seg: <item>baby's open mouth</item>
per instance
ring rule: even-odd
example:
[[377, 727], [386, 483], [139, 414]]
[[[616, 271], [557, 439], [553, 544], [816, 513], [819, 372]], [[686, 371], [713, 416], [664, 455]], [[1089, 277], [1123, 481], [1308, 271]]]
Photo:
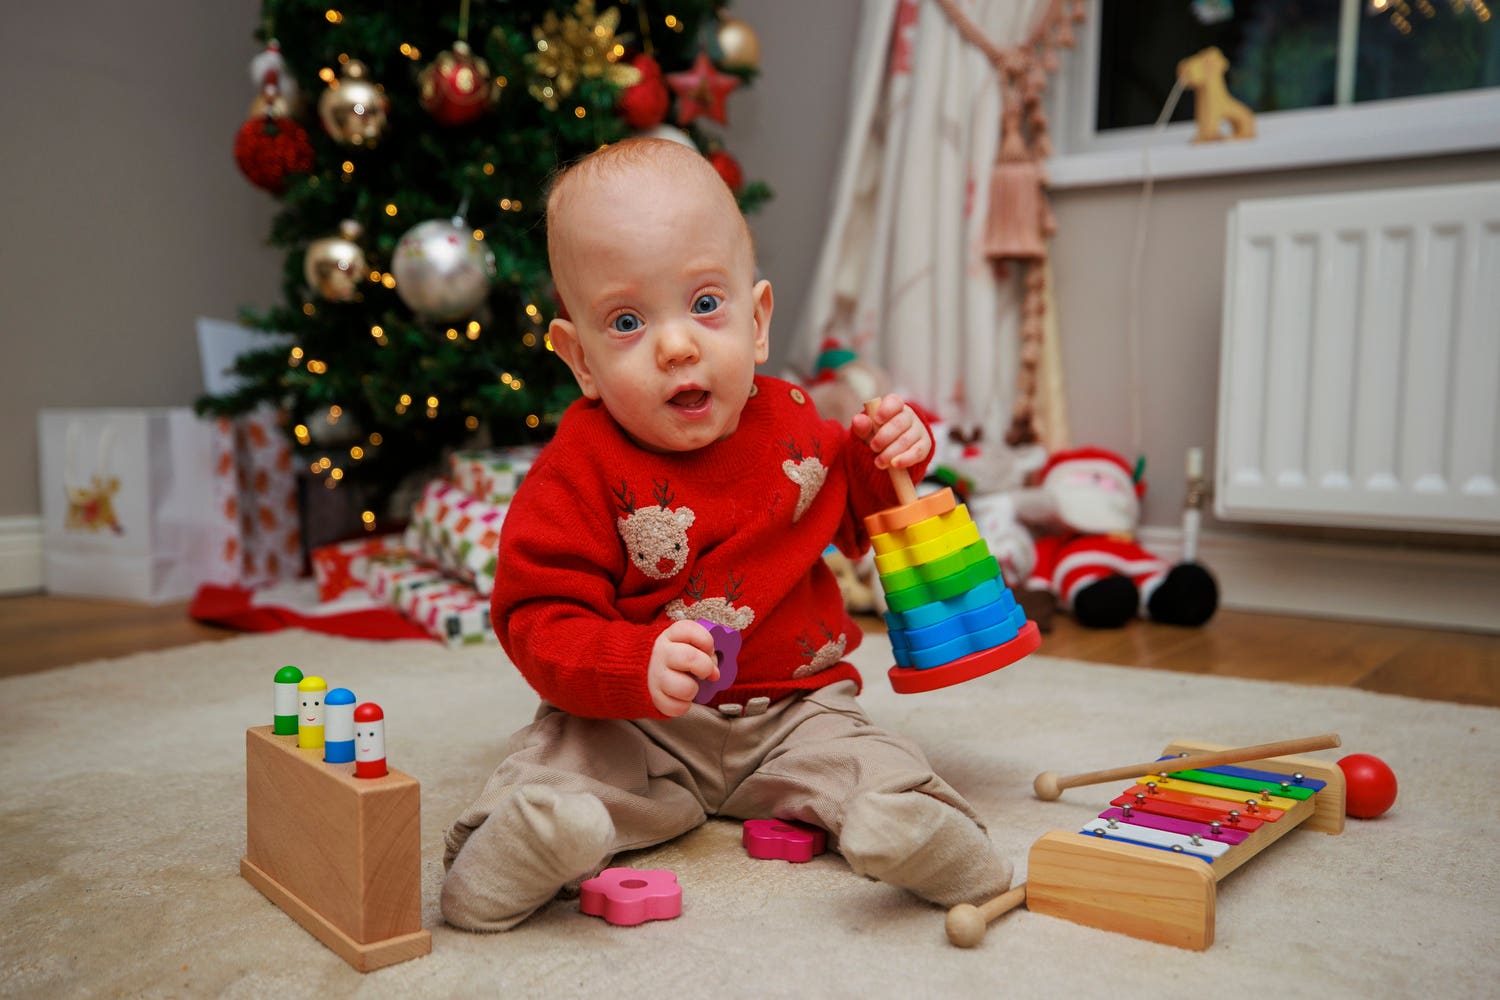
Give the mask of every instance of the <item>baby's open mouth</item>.
[[697, 389], [685, 390], [674, 395], [669, 401], [671, 405], [687, 409], [696, 409], [706, 405], [710, 395], [707, 390]]

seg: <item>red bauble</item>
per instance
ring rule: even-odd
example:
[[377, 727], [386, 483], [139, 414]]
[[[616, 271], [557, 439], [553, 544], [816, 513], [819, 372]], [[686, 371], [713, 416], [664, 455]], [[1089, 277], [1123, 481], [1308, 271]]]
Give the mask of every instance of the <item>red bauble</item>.
[[1346, 813], [1353, 818], [1369, 819], [1380, 816], [1391, 807], [1397, 796], [1397, 779], [1387, 764], [1379, 758], [1370, 754], [1356, 753], [1344, 757], [1337, 762], [1345, 774], [1346, 786]]
[[451, 50], [443, 52], [419, 74], [419, 104], [435, 119], [444, 125], [455, 126], [469, 123], [484, 115], [492, 104], [494, 95], [489, 68], [485, 60], [475, 57], [467, 44], [460, 40], [455, 42]]
[[670, 103], [670, 95], [663, 81], [659, 65], [650, 55], [640, 54], [632, 61], [632, 65], [641, 72], [641, 80], [621, 93], [617, 106], [627, 123], [634, 129], [643, 130], [653, 128], [664, 120]]
[[732, 191], [738, 193], [743, 184], [744, 178], [742, 169], [736, 160], [730, 155], [722, 150], [717, 150], [709, 154], [708, 159]]
[[239, 129], [234, 145], [234, 158], [241, 171], [255, 185], [277, 196], [283, 193], [290, 177], [311, 172], [315, 164], [313, 150], [305, 129], [289, 118], [269, 116], [250, 118]]

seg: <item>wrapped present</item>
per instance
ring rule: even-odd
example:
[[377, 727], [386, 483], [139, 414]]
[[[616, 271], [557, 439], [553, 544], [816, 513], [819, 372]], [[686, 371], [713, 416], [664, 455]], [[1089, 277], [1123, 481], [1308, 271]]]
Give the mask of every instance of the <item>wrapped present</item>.
[[507, 504], [512, 498], [519, 484], [540, 450], [538, 446], [518, 446], [516, 447], [479, 451], [459, 451], [450, 456], [450, 478], [454, 486], [469, 496], [486, 503]]
[[506, 507], [477, 499], [446, 480], [435, 480], [427, 484], [420, 499], [414, 504], [411, 519], [404, 538], [406, 546], [454, 576], [474, 585], [481, 596], [487, 596], [491, 592], [498, 559], [498, 542]]
[[[213, 420], [212, 509], [222, 524], [216, 552], [224, 568], [213, 575], [212, 580], [253, 588], [302, 575], [303, 547], [297, 481], [285, 414], [280, 408], [265, 406], [242, 416]], [[291, 343], [291, 337], [267, 335], [232, 322], [199, 316], [196, 321], [198, 349], [205, 391], [212, 396], [229, 396], [244, 386], [244, 377], [234, 372], [235, 361], [242, 353], [265, 349], [268, 343]]]
[[431, 564], [411, 556], [380, 558], [372, 562], [369, 583], [365, 586], [375, 595], [398, 609], [403, 608], [411, 593], [418, 589], [445, 585], [452, 582]]
[[250, 587], [300, 575], [302, 562], [297, 486], [293, 470], [290, 440], [281, 425], [286, 417], [279, 410], [262, 409], [235, 419], [240, 458], [241, 512], [244, 552], [244, 572], [241, 582]]
[[415, 587], [407, 593], [401, 610], [407, 617], [434, 637], [451, 646], [497, 642], [497, 638], [490, 624], [489, 602], [470, 585], [451, 581], [444, 584]]
[[415, 555], [405, 545], [397, 534], [384, 534], [321, 546], [310, 553], [310, 561], [321, 601], [329, 601], [356, 587], [368, 587], [371, 580], [373, 565], [403, 559], [415, 559]]
[[290, 445], [281, 424], [281, 412], [266, 408], [238, 417], [213, 420], [213, 455], [211, 463], [213, 506], [223, 525], [217, 554], [220, 561], [233, 569], [231, 582], [252, 588], [300, 575], [302, 559], [298, 501]]

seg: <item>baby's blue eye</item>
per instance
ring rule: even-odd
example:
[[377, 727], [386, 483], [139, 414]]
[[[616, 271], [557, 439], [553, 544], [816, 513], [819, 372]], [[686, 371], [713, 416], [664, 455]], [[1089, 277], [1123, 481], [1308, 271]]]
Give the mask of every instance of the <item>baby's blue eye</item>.
[[625, 333], [632, 333], [638, 331], [643, 323], [637, 315], [626, 313], [616, 317], [611, 324], [611, 328], [618, 332]]
[[699, 296], [694, 302], [692, 308], [692, 312], [696, 314], [706, 314], [714, 312], [719, 307], [722, 302], [721, 297], [713, 294], [706, 293]]

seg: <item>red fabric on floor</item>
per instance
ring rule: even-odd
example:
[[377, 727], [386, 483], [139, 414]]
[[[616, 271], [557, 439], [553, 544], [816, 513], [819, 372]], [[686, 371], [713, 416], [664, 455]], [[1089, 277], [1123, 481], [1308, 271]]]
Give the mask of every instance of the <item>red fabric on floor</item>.
[[341, 636], [381, 640], [418, 638], [436, 641], [426, 631], [389, 606], [327, 615], [300, 614], [296, 609], [279, 605], [257, 605], [252, 602], [253, 591], [246, 588], [205, 584], [199, 588], [189, 608], [189, 616], [196, 621], [248, 631], [274, 631], [292, 627]]

